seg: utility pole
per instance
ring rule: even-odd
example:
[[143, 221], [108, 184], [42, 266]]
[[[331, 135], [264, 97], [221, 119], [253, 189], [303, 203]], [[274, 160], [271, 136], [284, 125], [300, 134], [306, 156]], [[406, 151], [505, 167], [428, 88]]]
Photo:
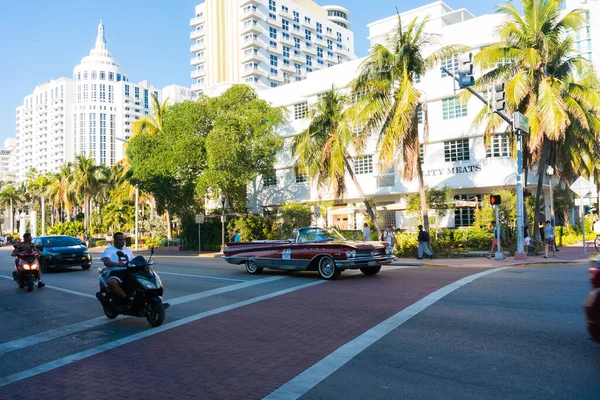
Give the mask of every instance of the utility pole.
[[[516, 185], [517, 207], [517, 249], [514, 258], [518, 260], [528, 257], [524, 251], [523, 212], [523, 185], [522, 181], [523, 171], [522, 140], [523, 133], [529, 133], [528, 119], [522, 114], [517, 112], [513, 114], [513, 120], [503, 112], [506, 106], [504, 90], [504, 83], [494, 85], [494, 101], [490, 102], [474, 89], [469, 86], [475, 85], [475, 80], [473, 76], [472, 53], [462, 54], [459, 60], [458, 74], [455, 74], [443, 66], [440, 69], [457, 81], [461, 89], [466, 89], [494, 112], [500, 116], [513, 130], [516, 135], [517, 143], [517, 168]], [[515, 117], [518, 121], [514, 121]]]

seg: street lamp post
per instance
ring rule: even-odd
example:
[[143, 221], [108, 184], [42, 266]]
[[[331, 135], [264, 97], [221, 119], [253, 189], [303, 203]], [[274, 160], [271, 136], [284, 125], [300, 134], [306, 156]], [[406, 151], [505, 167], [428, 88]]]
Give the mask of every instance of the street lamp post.
[[222, 239], [221, 252], [223, 252], [225, 247], [225, 215], [224, 211], [225, 205], [225, 198], [223, 197], [221, 197], [222, 213], [221, 217], [222, 229]]
[[555, 227], [555, 220], [554, 216], [555, 216], [553, 201], [553, 188], [552, 179], [554, 171], [553, 167], [552, 166], [548, 166], [546, 170], [546, 172], [548, 176], [549, 185], [550, 205], [550, 217], [551, 225]]

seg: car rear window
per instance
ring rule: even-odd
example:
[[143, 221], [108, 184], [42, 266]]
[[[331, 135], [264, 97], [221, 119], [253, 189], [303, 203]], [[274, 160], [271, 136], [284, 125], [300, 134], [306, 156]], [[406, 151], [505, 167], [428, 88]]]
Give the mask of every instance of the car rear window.
[[52, 237], [50, 238], [43, 238], [42, 241], [42, 245], [44, 246], [53, 247], [68, 246], [79, 245], [79, 244], [75, 239], [68, 237]]

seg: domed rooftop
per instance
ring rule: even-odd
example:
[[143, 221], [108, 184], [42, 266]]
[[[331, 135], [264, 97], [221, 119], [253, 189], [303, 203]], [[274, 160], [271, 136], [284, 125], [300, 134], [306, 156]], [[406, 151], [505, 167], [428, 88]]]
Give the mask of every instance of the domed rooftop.
[[92, 48], [88, 56], [83, 57], [79, 65], [74, 68], [74, 71], [86, 70], [93, 65], [95, 67], [102, 67], [106, 70], [109, 70], [115, 72], [123, 73], [119, 64], [113, 57], [109, 51], [108, 51], [104, 33], [104, 26], [100, 20], [97, 30], [97, 36], [94, 49]]

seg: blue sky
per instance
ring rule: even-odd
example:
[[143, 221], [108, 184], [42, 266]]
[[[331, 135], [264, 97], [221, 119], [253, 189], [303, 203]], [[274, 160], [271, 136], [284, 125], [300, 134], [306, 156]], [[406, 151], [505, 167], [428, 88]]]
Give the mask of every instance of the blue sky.
[[[0, 19], [0, 53], [3, 57], [0, 66], [0, 148], [5, 138], [15, 137], [15, 108], [22, 104], [23, 97], [31, 93], [36, 85], [52, 79], [63, 77], [71, 77], [73, 69], [94, 45], [98, 20], [103, 19], [108, 48], [126, 71], [130, 80], [136, 82], [146, 79], [157, 87], [163, 87], [170, 84], [191, 85], [189, 21], [194, 15], [194, 7], [202, 0], [66, 0], [52, 1], [31, 0], [5, 2]], [[395, 14], [396, 6], [400, 12], [433, 2], [425, 0], [406, 0], [400, 1], [378, 0], [335, 0], [329, 1], [317, 0], [319, 4], [340, 4], [351, 12], [352, 29], [355, 34], [355, 49], [358, 56], [367, 55], [368, 37], [367, 23]], [[483, 0], [446, 0], [447, 4], [454, 8], [466, 8], [476, 15], [493, 12], [499, 1]]]

